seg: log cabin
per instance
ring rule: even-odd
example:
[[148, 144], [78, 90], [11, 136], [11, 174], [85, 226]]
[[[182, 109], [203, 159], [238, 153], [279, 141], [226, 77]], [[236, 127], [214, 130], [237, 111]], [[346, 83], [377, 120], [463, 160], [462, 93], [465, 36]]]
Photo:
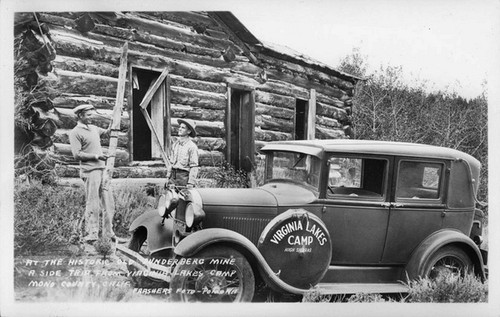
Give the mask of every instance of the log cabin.
[[[259, 148], [266, 142], [275, 140], [341, 138], [351, 138], [352, 97], [359, 78], [342, 72], [284, 47], [260, 41], [230, 12], [38, 12], [35, 20], [45, 30], [56, 53], [52, 71], [46, 76], [40, 77], [40, 81], [50, 86], [55, 93], [50, 96], [61, 120], [54, 136], [54, 149], [66, 159], [57, 169], [59, 176], [78, 178], [78, 164], [71, 156], [68, 133], [77, 124], [72, 109], [81, 103], [92, 103], [98, 110], [96, 125], [106, 128], [109, 124], [117, 97], [121, 54], [127, 42], [126, 81], [124, 91], [124, 104], [121, 117], [113, 178], [165, 178], [166, 170], [161, 158], [177, 134], [177, 118], [188, 118], [196, 121], [198, 134], [195, 140], [199, 147], [201, 174], [208, 175], [220, 162], [227, 161], [237, 169], [249, 171], [254, 167]], [[110, 143], [105, 138], [102, 142], [105, 149]], [[16, 13], [26, 17], [34, 13]]]

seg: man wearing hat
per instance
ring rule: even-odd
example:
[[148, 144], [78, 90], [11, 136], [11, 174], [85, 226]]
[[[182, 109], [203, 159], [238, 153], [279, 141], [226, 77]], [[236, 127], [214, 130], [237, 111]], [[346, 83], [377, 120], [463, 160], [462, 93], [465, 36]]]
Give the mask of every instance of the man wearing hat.
[[[103, 153], [100, 141], [101, 136], [109, 134], [111, 127], [111, 123], [107, 130], [91, 124], [92, 120], [92, 116], [95, 109], [93, 105], [89, 104], [85, 104], [75, 107], [73, 111], [77, 117], [77, 125], [69, 132], [69, 137], [72, 153], [75, 159], [80, 161], [80, 176], [83, 180], [85, 184], [86, 200], [86, 205], [84, 217], [85, 225], [83, 230], [84, 234], [83, 240], [88, 243], [92, 243], [98, 239], [99, 229], [99, 220], [101, 209], [101, 205], [107, 207], [103, 213], [104, 223], [103, 234], [107, 234], [111, 239], [116, 239], [115, 235], [112, 228], [112, 222], [114, 210], [114, 206], [113, 196], [110, 190], [104, 191], [102, 184], [103, 178], [103, 173], [107, 156]], [[109, 201], [113, 206], [105, 206], [106, 201], [102, 195], [108, 195]]]
[[179, 126], [178, 133], [178, 138], [174, 143], [171, 150], [170, 160], [171, 164], [167, 172], [167, 179], [177, 186], [182, 186], [191, 187], [195, 186], [199, 170], [198, 159], [198, 147], [190, 138], [196, 137], [196, 125], [194, 121], [187, 119], [178, 119]]

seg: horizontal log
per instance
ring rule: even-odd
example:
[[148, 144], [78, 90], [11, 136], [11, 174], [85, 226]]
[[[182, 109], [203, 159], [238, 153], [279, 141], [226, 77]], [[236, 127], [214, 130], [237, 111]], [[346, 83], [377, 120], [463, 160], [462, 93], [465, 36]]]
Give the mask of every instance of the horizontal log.
[[316, 114], [318, 115], [327, 117], [335, 119], [339, 121], [345, 121], [347, 118], [347, 114], [345, 110], [332, 106], [317, 102], [316, 107]]
[[[97, 109], [111, 109], [115, 106], [116, 98], [87, 95], [70, 94], [64, 93], [57, 97], [53, 99], [53, 103], [55, 107], [60, 108], [65, 108], [72, 109], [81, 104], [92, 104]], [[126, 98], [124, 102], [126, 104]]]
[[207, 92], [179, 87], [170, 86], [171, 98], [171, 103], [181, 104], [195, 106], [201, 108], [221, 110], [227, 107], [226, 95]]
[[256, 105], [256, 114], [259, 115], [263, 115], [261, 114], [267, 115], [278, 118], [283, 119], [293, 120], [295, 116], [295, 111], [291, 109], [282, 107], [277, 107], [257, 102]]
[[322, 116], [316, 116], [316, 123], [320, 125], [324, 126], [328, 128], [342, 128], [343, 126], [342, 124], [338, 122], [338, 120]]
[[[231, 82], [240, 83], [244, 83], [252, 87], [261, 84], [252, 78], [248, 78], [241, 74], [232, 73], [229, 69], [223, 69], [181, 60], [175, 60], [168, 57], [139, 52], [129, 49], [129, 62], [133, 65], [139, 65], [144, 68], [148, 68], [157, 70], [161, 70], [167, 67], [170, 73], [192, 79], [217, 83]], [[62, 55], [95, 60], [96, 61], [104, 62], [118, 65], [121, 51], [119, 47], [114, 47], [104, 46], [89, 42], [82, 38], [74, 39], [75, 38], [65, 39], [56, 34], [53, 38], [60, 38], [54, 44], [58, 54]]]
[[344, 108], [345, 106], [345, 102], [342, 100], [333, 96], [329, 95], [325, 95], [321, 93], [317, 93], [316, 95], [316, 99], [318, 103], [319, 102], [330, 105], [340, 108]]
[[223, 162], [225, 158], [223, 153], [218, 151], [208, 151], [200, 149], [198, 150], [199, 154], [199, 165], [202, 166], [215, 166], [219, 165]]
[[[116, 22], [116, 26], [126, 27], [140, 31], [146, 32], [155, 35], [172, 39], [181, 42], [185, 42], [201, 46], [203, 46], [209, 43], [215, 48], [223, 51], [227, 46], [232, 44], [230, 41], [211, 37], [205, 34], [198, 34], [190, 30], [186, 30], [185, 28], [181, 28], [138, 17], [133, 15], [133, 13], [126, 13], [124, 14], [120, 14], [119, 18]], [[109, 25], [114, 26], [111, 22]]]
[[283, 107], [291, 109], [295, 109], [296, 99], [292, 97], [275, 94], [257, 90], [255, 96], [255, 101], [261, 103], [275, 106], [279, 107]]
[[291, 133], [287, 133], [274, 131], [263, 130], [259, 128], [255, 128], [255, 140], [258, 141], [265, 141], [267, 142], [271, 141], [275, 141], [292, 140], [292, 135]]
[[[197, 135], [201, 137], [225, 137], [225, 128], [223, 122], [216, 122], [204, 121], [192, 120], [195, 122]], [[177, 121], [178, 118], [171, 118], [172, 135], [178, 135], [178, 129], [179, 125]]]
[[[70, 129], [57, 129], [55, 134], [54, 135], [53, 140], [56, 144], [57, 143], [69, 144], [69, 135]], [[128, 137], [128, 133], [120, 132], [119, 131], [118, 138], [118, 147], [124, 148], [124, 149], [128, 148], [128, 143], [129, 139]], [[101, 139], [101, 145], [104, 146], [109, 146], [109, 136], [103, 136]]]
[[95, 95], [107, 97], [112, 97], [116, 95], [116, 89], [118, 80], [116, 78], [84, 73], [78, 73], [62, 70], [57, 70], [57, 77], [47, 76], [39, 81], [48, 83], [54, 89], [67, 93], [90, 95]]
[[310, 96], [309, 90], [301, 87], [296, 86], [291, 83], [273, 80], [268, 80], [264, 84], [259, 86], [258, 89], [263, 91], [292, 97], [305, 100], [309, 100]]
[[172, 74], [170, 76], [170, 85], [173, 86], [190, 89], [204, 91], [212, 93], [225, 94], [227, 91], [227, 86], [223, 83], [217, 83], [205, 81], [186, 78]]
[[294, 125], [293, 120], [288, 120], [276, 118], [268, 115], [257, 115], [255, 118], [255, 123], [256, 127], [259, 127], [264, 130], [268, 130], [289, 133], [293, 133], [294, 129]]
[[344, 130], [340, 129], [331, 129], [324, 127], [316, 126], [315, 137], [318, 139], [342, 139], [346, 138], [346, 136]]
[[[166, 168], [163, 166], [158, 166], [154, 167], [148, 166], [118, 166], [113, 169], [112, 177], [116, 179], [117, 178], [122, 178], [126, 179], [135, 178], [143, 178], [166, 179]], [[66, 178], [70, 178], [71, 177], [75, 178], [79, 177], [79, 173], [80, 169], [79, 165], [58, 165], [55, 170], [58, 176]]]
[[202, 12], [180, 11], [153, 11], [151, 12], [147, 12], [146, 14], [166, 20], [171, 21], [188, 26], [192, 27], [200, 25], [206, 26], [208, 28], [219, 28], [218, 24], [206, 14]]
[[[56, 111], [59, 113], [60, 123], [57, 124], [59, 129], [72, 129], [77, 123], [77, 119], [72, 109], [56, 108]], [[101, 110], [92, 117], [92, 124], [100, 127], [106, 130], [110, 124], [112, 111]], [[128, 131], [130, 123], [130, 119], [127, 112], [123, 112], [121, 119], [120, 126], [120, 131], [124, 132]]]
[[70, 71], [76, 73], [87, 73], [109, 77], [118, 78], [118, 67], [115, 65], [109, 63], [96, 61], [93, 60], [83, 59], [61, 55], [57, 55], [56, 59], [52, 63], [55, 68], [61, 70]]
[[[63, 156], [67, 164], [77, 164], [78, 162], [73, 156], [71, 150], [71, 146], [68, 144], [58, 143], [54, 143], [55, 152]], [[129, 160], [129, 152], [125, 149], [119, 148], [116, 150], [115, 163], [116, 166], [126, 165]], [[107, 147], [102, 147], [103, 151], [106, 155], [108, 149]]]
[[[112, 38], [124, 40], [131, 42], [142, 43], [160, 48], [169, 49], [180, 52], [188, 52], [194, 54], [210, 56], [217, 59], [221, 56], [221, 50], [232, 44], [228, 41], [218, 37], [212, 38], [205, 35], [205, 41], [194, 41], [189, 39], [189, 33], [198, 38], [199, 35], [190, 30], [192, 28], [183, 28], [184, 33], [188, 34], [182, 38], [178, 38], [165, 34], [151, 32], [152, 30], [146, 27], [142, 28], [135, 28], [131, 25], [123, 23], [123, 19], [120, 23], [119, 21], [125, 16], [121, 14], [118, 22], [114, 22], [110, 20], [102, 21], [104, 23], [96, 23], [94, 29], [84, 35], [92, 39], [107, 42], [112, 41]], [[40, 16], [40, 21], [52, 24], [51, 29], [60, 30], [63, 28], [76, 35], [80, 34], [76, 30], [72, 31], [74, 28], [74, 20], [51, 14], [42, 13]], [[180, 30], [181, 28], [164, 24], [151, 20], [150, 26], [154, 29], [161, 25], [173, 30]], [[132, 14], [131, 19], [139, 20], [147, 24], [148, 20]], [[223, 43], [220, 47], [214, 49], [210, 42]], [[107, 36], [107, 39], [101, 36]]]
[[294, 74], [290, 71], [285, 70], [267, 69], [268, 79], [285, 82], [292, 83], [300, 87], [308, 89], [314, 89], [318, 92], [326, 95], [330, 95], [337, 98], [341, 98], [345, 93], [349, 96], [353, 96], [353, 90], [343, 90], [323, 84], [314, 81], [301, 74]]
[[196, 120], [213, 121], [218, 121], [223, 122], [225, 118], [225, 110], [203, 109], [205, 108], [194, 107], [185, 105], [171, 104], [171, 109], [170, 113], [172, 117], [183, 118], [188, 118]]
[[199, 149], [210, 151], [218, 151], [223, 152], [226, 148], [226, 143], [225, 139], [221, 138], [205, 137], [200, 137], [196, 138], [196, 143]]
[[259, 58], [260, 58], [273, 68], [277, 68], [286, 69], [296, 73], [306, 74], [310, 79], [314, 78], [321, 82], [324, 82], [339, 88], [343, 90], [350, 90], [354, 88], [354, 84], [351, 82], [342, 79], [330, 74], [325, 73], [325, 71], [316, 69], [311, 67], [311, 65], [295, 61], [293, 62], [279, 58], [270, 56], [265, 54], [259, 54]]
[[[193, 62], [222, 68], [232, 66], [221, 58], [221, 52], [210, 49], [207, 49], [191, 46], [187, 43], [177, 43], [176, 47], [156, 46], [150, 42], [136, 41], [125, 34], [118, 37], [111, 35], [90, 32], [83, 35], [76, 31], [69, 30], [55, 27], [51, 34], [57, 35], [54, 40], [57, 42], [61, 41], [61, 37], [66, 39], [70, 37], [74, 39], [80, 38], [83, 41], [89, 41], [104, 47], [107, 46], [117, 48], [122, 47], [124, 42], [128, 41], [129, 45], [129, 49], [137, 52], [163, 56], [177, 59], [186, 60]], [[100, 26], [99, 30], [106, 29], [110, 31], [107, 33], [118, 33], [119, 29], [104, 26]], [[134, 37], [138, 35], [131, 30], [124, 29]]]

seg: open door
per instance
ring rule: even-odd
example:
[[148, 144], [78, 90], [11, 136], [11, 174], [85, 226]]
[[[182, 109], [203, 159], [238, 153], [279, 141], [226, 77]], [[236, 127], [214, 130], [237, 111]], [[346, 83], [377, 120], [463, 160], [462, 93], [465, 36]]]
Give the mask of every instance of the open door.
[[165, 149], [169, 143], [170, 135], [169, 104], [168, 99], [168, 82], [167, 78], [168, 72], [161, 73], [143, 69], [133, 68], [132, 73], [132, 78], [133, 92], [132, 97], [133, 101], [132, 134], [132, 157], [134, 161], [156, 160], [163, 158]]

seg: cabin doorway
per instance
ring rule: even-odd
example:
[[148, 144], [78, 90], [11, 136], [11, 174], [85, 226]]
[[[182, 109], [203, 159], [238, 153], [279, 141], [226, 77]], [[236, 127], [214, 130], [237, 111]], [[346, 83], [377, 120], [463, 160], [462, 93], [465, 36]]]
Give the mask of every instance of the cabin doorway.
[[[154, 137], [140, 108], [140, 105], [148, 90], [160, 76], [160, 72], [137, 68], [132, 68], [132, 98], [133, 102], [132, 119], [132, 138], [131, 153], [133, 161], [144, 161], [161, 159], [161, 149]], [[150, 117], [161, 144], [165, 145], [165, 131], [169, 134], [169, 125], [164, 123], [169, 121], [166, 115], [168, 114], [167, 107], [167, 83], [164, 81], [151, 100], [146, 109]]]
[[253, 167], [255, 158], [254, 156], [255, 148], [254, 150], [255, 108], [255, 99], [254, 92], [240, 89], [229, 88], [229, 98], [228, 108], [226, 112], [227, 150], [227, 161], [237, 169], [241, 169], [247, 172], [251, 171]]

